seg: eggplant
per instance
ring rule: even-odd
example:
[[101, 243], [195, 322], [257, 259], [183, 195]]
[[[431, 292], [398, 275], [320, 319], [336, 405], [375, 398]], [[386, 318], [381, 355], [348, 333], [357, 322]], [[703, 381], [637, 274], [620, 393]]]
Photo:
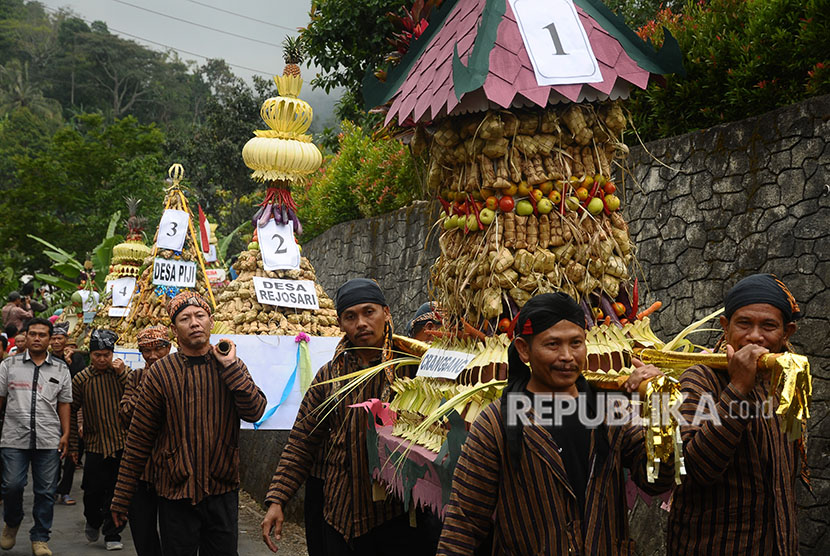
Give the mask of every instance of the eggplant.
[[606, 316], [610, 316], [612, 322], [616, 324], [618, 327], [622, 328], [619, 318], [616, 313], [611, 302], [606, 294], [602, 293], [600, 296], [600, 306]]
[[259, 228], [266, 226], [271, 215], [269, 210], [267, 210], [267, 205], [262, 209], [264, 209], [258, 219], [257, 223]]
[[270, 206], [270, 210], [273, 217], [275, 221], [278, 225], [283, 223], [281, 219], [281, 213], [277, 205], [273, 204], [271, 205]]

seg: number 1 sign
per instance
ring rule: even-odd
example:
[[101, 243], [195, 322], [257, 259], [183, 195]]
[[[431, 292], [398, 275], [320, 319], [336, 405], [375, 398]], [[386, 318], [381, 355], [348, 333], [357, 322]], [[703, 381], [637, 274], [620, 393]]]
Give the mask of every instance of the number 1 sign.
[[188, 229], [189, 219], [189, 214], [185, 211], [172, 209], [168, 209], [163, 212], [159, 225], [157, 240], [157, 246], [161, 249], [169, 249], [175, 251], [181, 251], [183, 247]]
[[603, 78], [589, 40], [572, 0], [508, 0], [514, 13], [539, 86], [602, 82]]
[[298, 246], [294, 238], [293, 231], [291, 224], [277, 225], [274, 219], [270, 219], [265, 227], [258, 227], [258, 236], [264, 270], [277, 270], [300, 269], [300, 255]]

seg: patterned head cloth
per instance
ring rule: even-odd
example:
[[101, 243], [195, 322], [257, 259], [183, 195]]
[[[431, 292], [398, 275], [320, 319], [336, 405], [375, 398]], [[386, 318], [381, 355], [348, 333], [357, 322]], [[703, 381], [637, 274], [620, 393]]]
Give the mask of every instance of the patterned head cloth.
[[53, 336], [60, 335], [68, 336], [69, 330], [69, 322], [61, 322], [57, 323], [54, 323], [53, 328]]
[[197, 306], [202, 308], [210, 315], [212, 311], [209, 304], [201, 295], [194, 291], [187, 290], [180, 293], [168, 302], [167, 311], [171, 322], [175, 324], [175, 319], [178, 314], [186, 308], [190, 306]]
[[92, 331], [90, 336], [89, 347], [90, 352], [94, 351], [105, 350], [113, 351], [118, 338], [118, 337], [114, 332], [104, 329], [97, 329]]
[[146, 327], [137, 334], [137, 342], [139, 349], [162, 347], [170, 344], [168, 336], [168, 328], [160, 325]]
[[780, 310], [785, 323], [791, 322], [801, 317], [801, 311], [795, 299], [785, 284], [772, 274], [755, 274], [742, 279], [730, 289], [726, 296], [724, 316], [729, 320], [736, 310], [747, 305], [760, 303], [772, 305]]
[[436, 304], [432, 302], [426, 302], [419, 307], [413, 319], [409, 324], [408, 331], [410, 336], [414, 335], [415, 327], [419, 324], [429, 322], [440, 323], [442, 322], [442, 318]]

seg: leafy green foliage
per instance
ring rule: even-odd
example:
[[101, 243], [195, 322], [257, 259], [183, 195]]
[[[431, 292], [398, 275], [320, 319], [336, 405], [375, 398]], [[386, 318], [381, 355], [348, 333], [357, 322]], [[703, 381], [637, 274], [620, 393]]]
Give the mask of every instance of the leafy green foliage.
[[21, 257], [12, 260], [20, 270], [40, 270], [48, 265], [47, 257], [32, 249], [32, 244], [25, 239], [29, 233], [53, 243], [60, 243], [69, 251], [82, 257], [108, 229], [109, 217], [114, 207], [123, 206], [123, 198], [136, 195], [146, 201], [147, 216], [159, 218], [163, 196], [163, 184], [159, 171], [162, 166], [162, 134], [154, 125], [144, 126], [131, 117], [107, 125], [101, 115], [84, 115], [63, 126], [51, 137], [42, 150], [16, 156], [12, 183], [4, 189], [0, 205], [0, 215], [5, 215], [4, 224], [0, 229], [0, 242]]
[[379, 67], [390, 48], [386, 37], [390, 37], [395, 29], [386, 14], [399, 11], [401, 7], [411, 5], [411, 0], [318, 0], [312, 4], [310, 24], [301, 32], [309, 60], [323, 70], [311, 82], [312, 86], [322, 88], [327, 92], [337, 87], [345, 87], [347, 94], [346, 101], [338, 104], [337, 117], [362, 122], [365, 115], [361, 100], [361, 82], [367, 70]]
[[681, 15], [664, 8], [638, 32], [646, 39], [661, 41], [663, 25], [677, 38], [684, 55], [684, 65], [688, 72], [688, 77], [668, 76], [665, 85], [654, 83], [645, 91], [635, 93], [629, 105], [637, 128], [644, 140], [670, 136], [756, 115], [810, 96], [830, 92], [830, 21], [827, 17], [827, 0], [712, 0], [707, 3], [689, 3]]
[[653, 19], [660, 10], [668, 8], [675, 13], [681, 13], [687, 0], [603, 0], [605, 5], [615, 13], [623, 18], [628, 26], [633, 29], [637, 29]]
[[375, 140], [361, 128], [348, 121], [341, 123], [342, 130], [338, 154], [326, 157], [323, 167], [314, 176], [310, 185], [304, 190], [295, 190], [294, 195], [299, 207], [299, 215], [304, 227], [303, 239], [308, 240], [340, 222], [382, 214], [404, 206], [422, 195], [422, 189], [414, 161], [406, 147], [394, 139], [383, 139]]

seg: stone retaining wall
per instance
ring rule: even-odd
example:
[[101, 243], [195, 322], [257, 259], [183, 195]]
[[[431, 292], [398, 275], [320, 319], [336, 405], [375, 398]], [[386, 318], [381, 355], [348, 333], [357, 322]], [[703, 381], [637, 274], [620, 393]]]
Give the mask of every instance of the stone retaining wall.
[[[797, 350], [811, 357], [814, 375], [813, 417], [810, 424], [808, 460], [812, 469], [814, 497], [799, 486], [799, 523], [803, 555], [827, 554], [830, 542], [827, 531], [830, 520], [830, 419], [826, 419], [830, 400], [830, 242], [830, 123], [830, 96], [816, 98], [754, 118], [656, 142], [632, 150], [628, 163], [633, 173], [626, 178], [625, 210], [645, 280], [645, 303], [660, 299], [666, 304], [653, 320], [656, 332], [666, 339], [722, 304], [724, 292], [741, 277], [754, 272], [774, 272], [788, 284], [806, 314], [793, 340]], [[377, 279], [389, 299], [397, 329], [403, 330], [417, 307], [428, 298], [429, 266], [438, 254], [435, 232], [430, 233], [435, 216], [435, 206], [425, 202], [380, 217], [339, 224], [303, 246], [323, 286], [331, 296], [344, 280], [361, 275]], [[286, 433], [242, 431], [243, 487], [261, 501], [285, 440]], [[663, 536], [654, 523], [665, 523], [665, 511], [639, 504], [632, 515], [632, 531], [642, 555], [664, 554]]]

